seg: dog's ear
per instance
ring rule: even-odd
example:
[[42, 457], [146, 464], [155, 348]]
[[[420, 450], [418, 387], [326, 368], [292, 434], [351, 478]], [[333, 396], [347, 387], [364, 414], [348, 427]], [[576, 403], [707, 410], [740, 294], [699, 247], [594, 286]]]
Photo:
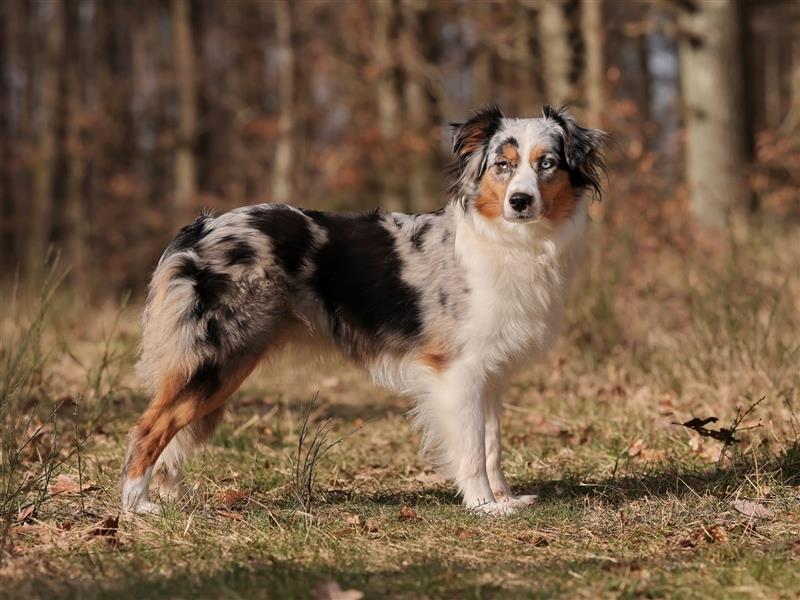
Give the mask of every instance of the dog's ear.
[[586, 128], [579, 126], [565, 106], [555, 109], [545, 105], [542, 110], [544, 118], [555, 121], [562, 129], [564, 159], [568, 168], [572, 185], [577, 188], [591, 190], [596, 199], [600, 199], [602, 192], [602, 181], [607, 174], [606, 164], [603, 151], [609, 140], [609, 136], [601, 130]]
[[473, 183], [482, 176], [486, 167], [485, 150], [489, 141], [500, 128], [504, 115], [496, 105], [491, 105], [479, 109], [466, 123], [451, 123], [453, 135], [453, 151], [455, 155], [455, 177], [462, 183]]

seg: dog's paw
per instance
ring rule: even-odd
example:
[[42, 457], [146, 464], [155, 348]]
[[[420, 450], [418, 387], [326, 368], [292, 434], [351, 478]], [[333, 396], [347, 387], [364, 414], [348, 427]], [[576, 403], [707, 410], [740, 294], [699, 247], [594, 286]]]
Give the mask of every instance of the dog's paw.
[[149, 501], [144, 501], [136, 504], [124, 510], [126, 514], [135, 515], [140, 515], [151, 514], [156, 515], [161, 514], [162, 510], [161, 506], [159, 504]]
[[528, 500], [536, 497], [528, 496], [511, 498], [500, 502], [488, 502], [469, 507], [468, 510], [481, 514], [496, 516], [502, 516], [511, 515], [521, 511], [529, 507], [533, 500]]
[[182, 483], [169, 485], [160, 481], [157, 489], [159, 495], [164, 499], [175, 502], [183, 500], [190, 500], [196, 496], [195, 490]]
[[533, 505], [537, 502], [538, 498], [536, 495], [523, 495], [519, 496], [509, 496], [499, 502], [504, 503], [509, 503], [518, 507], [521, 509], [529, 507]]

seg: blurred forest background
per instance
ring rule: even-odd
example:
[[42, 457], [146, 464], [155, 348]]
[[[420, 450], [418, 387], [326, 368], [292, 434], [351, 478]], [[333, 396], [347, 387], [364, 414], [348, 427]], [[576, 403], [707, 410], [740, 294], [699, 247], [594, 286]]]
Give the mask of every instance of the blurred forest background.
[[0, 269], [5, 277], [36, 270], [52, 247], [72, 269], [69, 278], [98, 292], [142, 288], [159, 254], [178, 227], [202, 207], [219, 211], [250, 203], [282, 201], [317, 209], [433, 210], [445, 203], [443, 171], [450, 157], [448, 122], [462, 119], [482, 103], [497, 103], [508, 115], [538, 116], [542, 104], [571, 103], [581, 120], [611, 132], [609, 189], [595, 219], [641, 234], [669, 237], [691, 225], [722, 229], [732, 213], [797, 226], [800, 203], [800, 0], [521, 0], [498, 2], [458, 0], [260, 0], [0, 0]]

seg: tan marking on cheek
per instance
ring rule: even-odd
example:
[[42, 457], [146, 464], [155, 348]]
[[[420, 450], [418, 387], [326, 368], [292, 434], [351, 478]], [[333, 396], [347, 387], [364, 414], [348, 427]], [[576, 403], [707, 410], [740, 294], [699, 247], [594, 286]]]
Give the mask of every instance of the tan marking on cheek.
[[573, 214], [576, 204], [575, 194], [570, 182], [568, 172], [559, 169], [552, 177], [547, 180], [540, 180], [539, 185], [539, 189], [542, 199], [544, 207], [544, 217], [556, 223], [562, 222]]
[[483, 216], [488, 219], [495, 219], [501, 216], [502, 212], [502, 205], [508, 183], [507, 180], [502, 180], [495, 176], [491, 170], [487, 170], [480, 185], [478, 197], [474, 201], [474, 205], [477, 211]]

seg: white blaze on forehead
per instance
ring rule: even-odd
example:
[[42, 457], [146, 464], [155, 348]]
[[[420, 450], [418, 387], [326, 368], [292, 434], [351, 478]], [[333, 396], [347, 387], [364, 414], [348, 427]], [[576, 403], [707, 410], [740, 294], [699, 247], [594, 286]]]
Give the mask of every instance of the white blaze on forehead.
[[[494, 152], [507, 138], [513, 138], [518, 142], [520, 157], [529, 157], [534, 148], [541, 146], [556, 150], [556, 136], [560, 130], [559, 125], [549, 119], [534, 118], [530, 119], [505, 119], [501, 128], [494, 136], [490, 151]], [[525, 158], [522, 162], [529, 162]]]

